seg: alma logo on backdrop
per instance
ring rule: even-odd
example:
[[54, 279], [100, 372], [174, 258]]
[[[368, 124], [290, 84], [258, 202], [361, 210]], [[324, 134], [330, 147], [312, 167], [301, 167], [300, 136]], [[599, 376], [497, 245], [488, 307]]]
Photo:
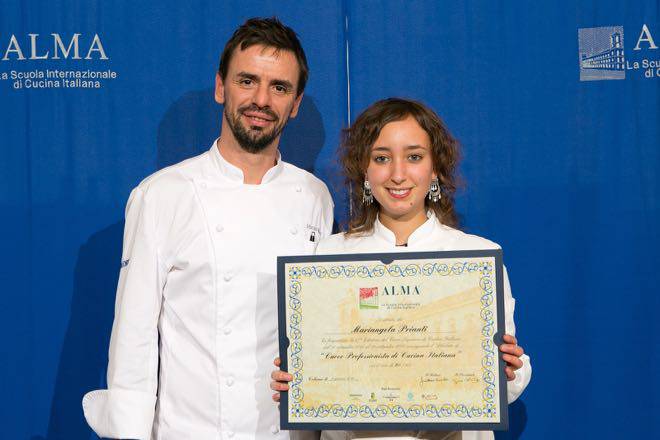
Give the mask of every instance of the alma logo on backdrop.
[[[25, 34], [13, 34], [9, 37], [0, 36], [0, 69], [6, 66], [10, 68], [0, 72], [0, 85], [4, 83], [9, 85], [15, 90], [40, 89], [97, 89], [118, 77], [118, 73], [111, 68], [108, 54], [99, 34], [70, 33], [51, 33], [45, 34], [27, 33]], [[99, 64], [94, 62], [103, 61]]]
[[85, 38], [81, 33], [74, 33], [70, 39], [64, 38], [58, 33], [52, 33], [47, 36], [31, 33], [24, 39], [19, 40], [16, 36], [12, 34], [3, 53], [2, 61], [9, 61], [46, 60], [50, 59], [55, 60], [63, 59], [82, 60], [109, 60], [100, 37], [97, 33], [91, 38]]
[[[648, 78], [655, 77], [660, 77], [660, 61], [646, 58], [640, 61], [626, 60], [624, 44], [624, 26], [610, 26], [608, 27], [582, 28], [578, 29], [580, 81], [607, 80], [618, 80], [626, 78], [626, 71], [644, 69], [644, 76]], [[635, 45], [632, 51], [653, 50], [658, 50], [648, 25], [643, 24]], [[628, 58], [633, 58], [633, 54]]]

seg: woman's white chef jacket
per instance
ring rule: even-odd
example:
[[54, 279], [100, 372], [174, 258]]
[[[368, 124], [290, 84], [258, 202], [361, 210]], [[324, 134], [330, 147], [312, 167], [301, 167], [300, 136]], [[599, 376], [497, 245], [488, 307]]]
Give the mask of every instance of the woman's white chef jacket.
[[108, 389], [89, 392], [83, 399], [84, 414], [89, 424], [99, 436], [109, 438], [169, 440], [268, 439], [289, 439], [288, 433], [279, 431], [279, 411], [272, 401], [269, 386], [273, 360], [278, 352], [276, 282], [276, 255], [312, 254], [320, 238], [330, 234], [333, 220], [333, 207], [331, 197], [325, 185], [311, 174], [279, 160], [265, 175], [260, 185], [244, 185], [242, 171], [224, 160], [215, 144], [208, 152], [157, 172], [143, 181], [131, 194], [127, 205], [123, 252], [109, 353]]
[[[432, 212], [429, 212], [427, 221], [411, 234], [406, 247], [397, 247], [394, 233], [385, 227], [380, 221], [376, 220], [372, 234], [346, 237], [342, 234], [335, 234], [320, 242], [316, 254], [399, 252], [440, 251], [499, 249], [498, 245], [486, 239], [474, 235], [470, 235], [441, 224]], [[458, 439], [467, 440], [489, 440], [494, 438], [493, 432], [487, 431], [443, 432], [398, 432], [382, 433], [358, 431], [322, 431], [321, 440], [343, 440], [357, 438], [386, 438], [390, 440], [394, 438], [407, 439], [421, 438], [425, 439], [450, 440]], [[531, 379], [531, 368], [529, 356], [522, 355], [523, 367], [516, 371], [516, 378], [508, 383], [508, 403], [513, 402], [518, 398]], [[504, 273], [504, 292], [505, 326], [506, 333], [515, 335], [514, 313], [515, 301], [512, 297], [507, 273], [505, 268]]]

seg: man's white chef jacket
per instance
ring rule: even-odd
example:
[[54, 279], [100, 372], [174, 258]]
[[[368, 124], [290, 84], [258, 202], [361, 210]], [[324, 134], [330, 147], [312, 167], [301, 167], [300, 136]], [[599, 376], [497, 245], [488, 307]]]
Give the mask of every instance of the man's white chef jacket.
[[312, 254], [320, 238], [330, 234], [333, 220], [333, 205], [327, 187], [311, 174], [281, 160], [268, 171], [259, 185], [244, 184], [242, 171], [224, 160], [215, 143], [208, 152], [157, 172], [143, 181], [131, 194], [127, 205], [123, 252], [109, 353], [108, 389], [92, 391], [83, 398], [84, 413], [89, 424], [99, 436], [109, 438], [169, 440], [216, 440], [289, 439], [288, 432], [279, 432], [278, 406], [271, 400], [270, 375], [278, 349], [276, 283], [276, 255]]
[[[336, 234], [323, 240], [316, 249], [317, 254], [402, 252], [474, 250], [500, 249], [499, 245], [482, 237], [471, 235], [441, 224], [432, 212], [429, 212], [427, 221], [410, 235], [407, 246], [396, 246], [395, 234], [387, 228], [377, 219], [372, 233], [359, 236], [352, 235], [347, 238], [344, 234]], [[360, 431], [322, 431], [321, 440], [344, 440], [358, 438], [369, 438], [373, 440], [381, 437], [389, 440], [400, 439], [414, 439], [453, 440], [457, 438], [464, 440], [490, 440], [495, 437], [491, 431], [435, 432], [384, 432], [380, 433]], [[530, 381], [531, 375], [530, 358], [526, 355], [522, 355], [523, 367], [516, 371], [516, 379], [507, 382], [508, 402], [511, 403], [517, 399]], [[515, 336], [514, 310], [516, 301], [512, 296], [507, 272], [505, 267], [504, 272], [504, 292], [505, 332]]]

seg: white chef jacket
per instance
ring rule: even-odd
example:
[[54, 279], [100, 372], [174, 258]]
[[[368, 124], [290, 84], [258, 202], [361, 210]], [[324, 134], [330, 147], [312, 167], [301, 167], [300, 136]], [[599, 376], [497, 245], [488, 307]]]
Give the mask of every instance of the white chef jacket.
[[[473, 250], [500, 249], [499, 245], [481, 237], [464, 233], [440, 223], [434, 214], [429, 210], [427, 221], [414, 231], [408, 239], [407, 246], [396, 246], [395, 234], [376, 219], [372, 233], [347, 237], [342, 233], [333, 235], [321, 241], [316, 251], [317, 254], [368, 253]], [[321, 440], [344, 440], [358, 438], [414, 439], [418, 438], [440, 440], [450, 439], [473, 440], [490, 440], [495, 438], [491, 431], [436, 432], [392, 432], [344, 431], [322, 431]], [[530, 381], [531, 375], [530, 358], [526, 355], [522, 355], [523, 366], [516, 373], [516, 379], [507, 382], [507, 395], [509, 404], [518, 398]], [[507, 272], [505, 267], [503, 280], [504, 290], [505, 332], [515, 336], [514, 312], [515, 300], [512, 296]]]
[[217, 140], [208, 152], [157, 172], [146, 179], [132, 191], [127, 205], [123, 252], [109, 353], [108, 389], [92, 391], [83, 397], [83, 408], [87, 422], [99, 436], [108, 438], [168, 440], [216, 440], [289, 439], [288, 432], [279, 430], [277, 405], [272, 402], [269, 386], [273, 360], [278, 354], [276, 275], [276, 255], [312, 254], [320, 238], [330, 234], [333, 220], [333, 204], [326, 186], [311, 174], [281, 160], [266, 173], [259, 185], [244, 184], [242, 171], [225, 160], [218, 151]]

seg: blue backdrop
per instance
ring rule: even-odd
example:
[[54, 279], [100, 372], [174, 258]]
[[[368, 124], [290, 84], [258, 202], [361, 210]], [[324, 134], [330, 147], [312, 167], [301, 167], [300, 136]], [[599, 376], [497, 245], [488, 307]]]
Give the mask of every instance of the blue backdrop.
[[[311, 76], [299, 117], [286, 128], [281, 145], [284, 159], [315, 172], [332, 187], [338, 220], [347, 218], [347, 197], [334, 158], [341, 128], [374, 100], [392, 95], [421, 99], [436, 109], [463, 144], [465, 189], [457, 197], [464, 229], [501, 243], [517, 303], [516, 317], [519, 339], [531, 356], [534, 369], [531, 385], [510, 410], [512, 430], [498, 438], [660, 438], [657, 416], [660, 409], [660, 325], [656, 315], [660, 305], [656, 285], [659, 239], [660, 30], [659, 1], [565, 1], [512, 5], [508, 2], [368, 1], [151, 1], [135, 3], [69, 0], [57, 2], [5, 1], [0, 7], [0, 210], [0, 229], [5, 232], [0, 257], [0, 333], [3, 337], [0, 364], [0, 437], [10, 439], [94, 439], [84, 421], [79, 401], [85, 392], [103, 385], [121, 247], [124, 204], [132, 187], [153, 171], [207, 149], [218, 133], [221, 109], [213, 100], [213, 79], [221, 49], [237, 25], [252, 16], [277, 16], [297, 31], [309, 58]], [[81, 72], [78, 80], [58, 77], [59, 71]]]

